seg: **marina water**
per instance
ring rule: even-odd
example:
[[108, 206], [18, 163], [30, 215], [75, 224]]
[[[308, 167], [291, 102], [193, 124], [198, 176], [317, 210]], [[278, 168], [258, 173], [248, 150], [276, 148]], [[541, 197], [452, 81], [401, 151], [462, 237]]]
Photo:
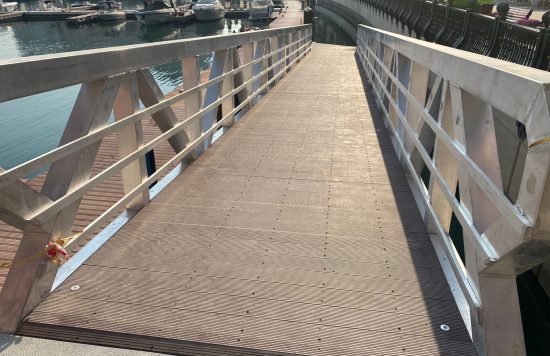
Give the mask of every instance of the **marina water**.
[[[77, 27], [69, 26], [62, 21], [50, 22], [16, 22], [0, 24], [0, 61], [13, 58], [98, 48], [172, 40], [238, 32], [241, 26], [241, 20], [223, 20], [216, 22], [198, 22], [185, 26], [162, 25], [151, 28], [141, 28], [136, 21], [128, 21], [124, 23], [106, 24], [95, 23]], [[64, 88], [0, 104], [0, 167], [8, 169], [50, 150], [57, 146], [81, 85]], [[153, 67], [152, 72], [164, 93], [174, 90], [181, 82], [181, 65], [177, 63], [168, 63]], [[142, 7], [143, 1], [125, 0], [123, 4], [124, 9], [136, 9]], [[21, 10], [38, 8], [38, 2], [34, 0], [20, 3]], [[205, 55], [201, 59], [201, 69], [207, 68], [212, 56]], [[65, 5], [57, 0], [56, 6], [61, 7]]]

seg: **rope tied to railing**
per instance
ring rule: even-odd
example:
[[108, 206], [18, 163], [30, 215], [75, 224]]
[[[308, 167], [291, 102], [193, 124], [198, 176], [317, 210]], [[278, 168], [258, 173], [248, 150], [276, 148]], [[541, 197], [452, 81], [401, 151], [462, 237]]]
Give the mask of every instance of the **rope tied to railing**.
[[47, 256], [48, 261], [57, 265], [61, 265], [70, 260], [70, 256], [64, 247], [73, 239], [78, 235], [74, 235], [69, 237], [55, 240], [47, 243], [42, 251], [30, 256], [23, 258], [17, 260], [11, 261], [0, 262], [0, 269], [9, 269], [14, 266], [21, 265], [43, 257], [43, 256]]
[[544, 144], [550, 142], [550, 137], [545, 137], [543, 138], [533, 142], [532, 143], [528, 145], [528, 148], [533, 148]]

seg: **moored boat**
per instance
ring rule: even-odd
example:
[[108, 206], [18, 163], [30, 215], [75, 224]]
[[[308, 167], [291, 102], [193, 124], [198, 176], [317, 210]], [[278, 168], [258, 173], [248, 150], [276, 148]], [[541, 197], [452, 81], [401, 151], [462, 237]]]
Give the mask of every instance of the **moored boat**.
[[197, 21], [209, 21], [218, 20], [224, 18], [225, 14], [225, 10], [220, 1], [216, 0], [198, 0], [198, 2], [193, 6], [193, 10]]
[[126, 19], [126, 15], [123, 11], [115, 10], [101, 10], [97, 12], [96, 16], [99, 22], [100, 21], [125, 21]]
[[93, 8], [95, 6], [97, 6], [97, 4], [86, 1], [78, 1], [70, 3], [70, 7], [71, 9], [82, 10], [89, 10]]
[[173, 20], [176, 15], [176, 10], [174, 6], [170, 6], [160, 0], [157, 0], [151, 3], [152, 2], [145, 0], [145, 9], [136, 11], [134, 13], [140, 25], [145, 26], [152, 26], [170, 22], [173, 22]]
[[4, 2], [1, 0], [0, 1], [0, 13], [7, 13], [15, 11], [16, 8], [17, 10], [18, 4], [17, 2]]
[[273, 12], [274, 5], [272, 0], [253, 0], [249, 14], [249, 21], [254, 21], [265, 22], [269, 23]]

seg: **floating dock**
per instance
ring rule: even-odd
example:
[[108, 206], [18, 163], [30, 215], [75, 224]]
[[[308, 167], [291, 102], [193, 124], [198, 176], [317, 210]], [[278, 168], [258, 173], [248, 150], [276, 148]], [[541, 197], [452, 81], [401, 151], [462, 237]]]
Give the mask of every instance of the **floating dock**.
[[18, 12], [13, 12], [0, 14], [0, 23], [11, 22], [19, 21], [22, 20], [23, 14], [23, 12], [17, 11]]
[[248, 19], [250, 10], [246, 9], [242, 9], [238, 10], [226, 10], [225, 13], [225, 18], [228, 19]]
[[[23, 21], [63, 21], [68, 20], [67, 23], [80, 25], [96, 21], [97, 19], [94, 15], [98, 10], [67, 10], [65, 11], [20, 11], [3, 14], [0, 14], [0, 23]], [[249, 9], [245, 10], [226, 10], [225, 19], [247, 19], [249, 15]], [[187, 24], [193, 22], [195, 19], [195, 15], [190, 11], [186, 11], [184, 15], [179, 15], [174, 18], [174, 24]], [[126, 20], [137, 20], [133, 10], [129, 11], [126, 11]]]
[[98, 12], [95, 10], [80, 10], [76, 11], [28, 11], [23, 13], [22, 20], [27, 21], [63, 21], [71, 17], [78, 16], [87, 15], [92, 14]]
[[66, 19], [67, 24], [76, 25], [80, 25], [89, 23], [97, 21], [97, 12], [92, 12], [94, 13], [87, 14], [71, 17]]

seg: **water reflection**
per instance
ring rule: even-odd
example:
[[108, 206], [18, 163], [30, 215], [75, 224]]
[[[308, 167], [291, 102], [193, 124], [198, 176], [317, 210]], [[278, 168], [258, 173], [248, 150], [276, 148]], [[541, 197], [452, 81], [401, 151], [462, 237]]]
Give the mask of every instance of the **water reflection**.
[[[209, 23], [197, 23], [187, 26], [176, 26], [170, 25], [153, 28], [141, 28], [135, 20], [122, 23], [94, 23], [76, 27], [69, 27], [63, 22], [19, 22], [0, 24], [0, 60], [11, 58], [135, 44], [188, 38], [236, 32], [241, 26], [241, 20], [223, 20]], [[64, 128], [80, 87], [78, 85], [0, 104], [0, 167], [9, 168], [56, 147]], [[181, 65], [178, 61], [154, 66], [150, 68], [162, 91], [166, 93], [175, 89], [181, 82]], [[124, 9], [136, 9], [142, 7], [142, 0], [123, 0]], [[211, 54], [200, 55], [200, 64], [202, 69], [206, 69], [211, 61]], [[21, 3], [22, 8], [30, 9], [38, 6], [38, 0], [29, 0]], [[56, 0], [56, 6], [65, 6], [62, 0]]]
[[[220, 20], [201, 22], [199, 21], [195, 22], [194, 26], [196, 30], [196, 34], [199, 36], [207, 36], [220, 31], [224, 28], [226, 21], [225, 19], [220, 19]], [[227, 32], [231, 32], [229, 30], [229, 28]]]
[[168, 23], [164, 24], [150, 27], [145, 26], [141, 26], [138, 35], [139, 38], [149, 42], [168, 40], [173, 40], [178, 38], [178, 30], [181, 30], [183, 36], [183, 28], [178, 29], [172, 24]]
[[[22, 11], [26, 11], [37, 10], [39, 7], [39, 0], [24, 0], [19, 2], [19, 9]], [[122, 0], [123, 8], [126, 10], [143, 9], [143, 0]], [[70, 3], [77, 1], [75, 0], [54, 0], [54, 6], [61, 8], [69, 7]], [[173, 2], [178, 6], [191, 3], [191, 0], [177, 0]], [[95, 3], [99, 2], [99, 0], [89, 0], [90, 2]]]
[[314, 42], [350, 46], [354, 46], [355, 42], [353, 38], [345, 32], [355, 32], [354, 26], [342, 17], [333, 12], [318, 5], [316, 8], [315, 15], [316, 19], [314, 24], [313, 35]]

